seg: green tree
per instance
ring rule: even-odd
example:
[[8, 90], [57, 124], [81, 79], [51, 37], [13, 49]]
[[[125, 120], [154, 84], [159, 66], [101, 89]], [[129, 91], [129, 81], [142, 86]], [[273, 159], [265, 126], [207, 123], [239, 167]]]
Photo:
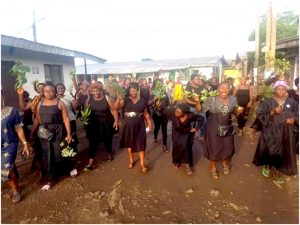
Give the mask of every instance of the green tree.
[[[276, 28], [277, 29], [276, 34], [276, 40], [280, 40], [289, 37], [296, 35], [297, 35], [299, 27], [299, 15], [297, 14], [293, 11], [285, 11], [287, 12], [278, 13], [277, 15]], [[263, 43], [265, 43], [266, 39], [266, 15], [265, 15], [261, 17], [260, 22], [259, 35], [260, 47], [259, 52], [261, 52], [262, 44]], [[255, 41], [255, 30], [253, 30], [249, 36], [248, 39], [250, 41]], [[248, 52], [248, 58], [250, 62], [254, 62], [254, 52], [250, 52], [249, 54]], [[265, 59], [264, 54], [260, 54], [259, 61], [260, 65], [264, 64]], [[276, 54], [276, 58], [282, 58], [282, 56], [278, 54]]]
[[[283, 12], [278, 14], [277, 16], [277, 20], [276, 29], [277, 27], [276, 36], [276, 40], [278, 40], [296, 35], [298, 31], [299, 25], [299, 15], [292, 11], [286, 11], [288, 12]], [[265, 15], [261, 17], [260, 24], [260, 28], [259, 33], [260, 31], [259, 40], [260, 38], [260, 43], [265, 42], [266, 38], [266, 15]], [[248, 40], [251, 41], [255, 41], [255, 30], [253, 30], [249, 36]]]

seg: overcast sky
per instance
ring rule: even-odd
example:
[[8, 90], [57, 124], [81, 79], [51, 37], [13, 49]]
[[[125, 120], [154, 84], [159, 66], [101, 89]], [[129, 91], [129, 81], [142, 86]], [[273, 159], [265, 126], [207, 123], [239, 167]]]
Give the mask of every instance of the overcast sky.
[[[106, 59], [110, 62], [131, 61], [139, 61], [143, 58], [164, 59], [225, 55], [225, 57], [233, 57], [238, 52], [244, 52], [247, 48], [247, 38], [256, 25], [258, 15], [262, 15], [266, 12], [267, 0], [175, 0], [171, 1], [161, 0], [78, 0], [2, 0], [0, 8], [0, 26], [2, 34], [33, 40], [31, 25], [33, 20], [32, 13], [35, 9], [36, 18], [37, 40], [42, 43], [85, 52]], [[299, 14], [298, 0], [273, 0], [276, 11], [294, 10]]]

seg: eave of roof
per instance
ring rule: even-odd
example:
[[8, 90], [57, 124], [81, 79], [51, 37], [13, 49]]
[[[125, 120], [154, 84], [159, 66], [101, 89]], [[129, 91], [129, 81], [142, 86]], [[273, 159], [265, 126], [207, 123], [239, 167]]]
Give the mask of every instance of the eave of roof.
[[107, 61], [106, 60], [93, 55], [78, 51], [63, 48], [44, 44], [27, 40], [22, 38], [18, 38], [10, 36], [5, 35], [1, 35], [1, 45], [6, 46], [24, 49], [27, 50], [52, 54], [79, 58], [83, 58], [94, 61], [99, 63], [103, 63]]

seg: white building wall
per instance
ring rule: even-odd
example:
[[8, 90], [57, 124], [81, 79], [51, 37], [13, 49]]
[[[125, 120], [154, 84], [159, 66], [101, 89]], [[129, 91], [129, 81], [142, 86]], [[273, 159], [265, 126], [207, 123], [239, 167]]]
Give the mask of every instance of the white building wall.
[[[62, 67], [63, 78], [64, 84], [66, 87], [66, 89], [68, 89], [72, 86], [72, 82], [69, 77], [69, 73], [71, 70], [75, 70], [75, 68], [74, 59], [70, 57], [54, 56], [56, 55], [49, 57], [50, 56], [45, 57], [44, 58], [42, 53], [40, 53], [41, 57], [40, 58], [30, 57], [29, 53], [28, 56], [22, 56], [22, 54], [18, 55], [17, 54], [11, 55], [2, 55], [2, 56], [1, 60], [6, 61], [22, 61], [23, 64], [31, 68], [31, 72], [26, 74], [27, 82], [23, 87], [25, 88], [23, 89], [29, 92], [31, 97], [35, 96], [37, 94], [36, 93], [33, 88], [32, 82], [36, 80], [40, 82], [45, 82], [45, 79], [44, 64], [46, 64], [61, 65]], [[39, 74], [33, 74], [33, 67], [34, 67], [38, 68]], [[67, 91], [66, 94], [70, 94]]]

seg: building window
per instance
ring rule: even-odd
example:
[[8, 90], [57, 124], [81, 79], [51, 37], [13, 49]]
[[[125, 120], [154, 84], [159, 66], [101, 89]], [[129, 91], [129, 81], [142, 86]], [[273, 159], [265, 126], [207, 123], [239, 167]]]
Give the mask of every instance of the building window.
[[45, 81], [49, 81], [53, 83], [55, 85], [59, 83], [64, 83], [62, 68], [62, 66], [60, 65], [56, 65], [44, 64], [45, 77]]

